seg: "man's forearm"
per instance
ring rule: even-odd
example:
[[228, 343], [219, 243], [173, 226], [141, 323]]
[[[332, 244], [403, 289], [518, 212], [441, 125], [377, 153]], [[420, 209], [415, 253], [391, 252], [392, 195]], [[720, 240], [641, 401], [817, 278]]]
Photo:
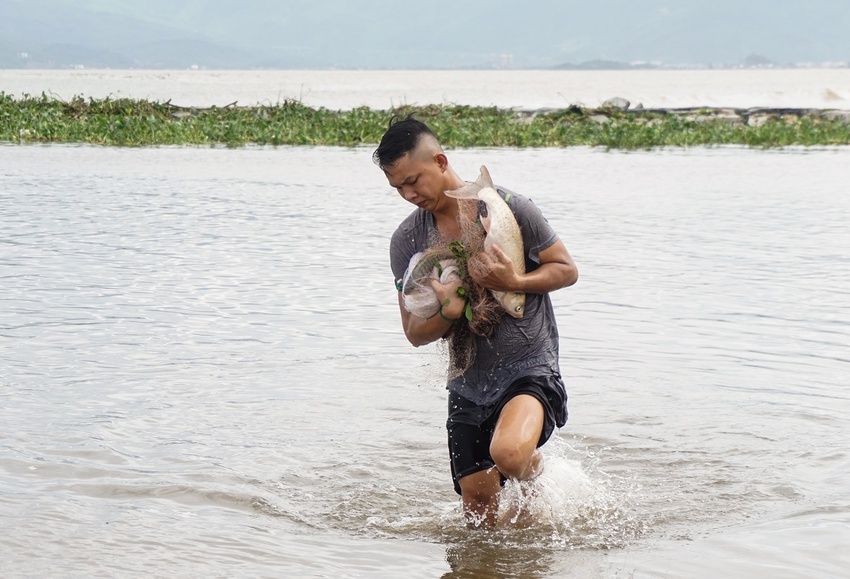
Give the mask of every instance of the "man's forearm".
[[552, 262], [543, 264], [532, 272], [519, 276], [519, 285], [515, 291], [530, 293], [542, 294], [552, 292], [575, 284], [578, 278], [578, 272], [576, 266], [570, 263]]
[[402, 320], [403, 329], [408, 340], [413, 346], [417, 347], [431, 343], [442, 338], [449, 331], [455, 320], [459, 320], [463, 315], [464, 300], [457, 298], [452, 299], [449, 304], [443, 307], [433, 316], [429, 318], [423, 318], [407, 312], [404, 306], [402, 294], [399, 294], [399, 303]]

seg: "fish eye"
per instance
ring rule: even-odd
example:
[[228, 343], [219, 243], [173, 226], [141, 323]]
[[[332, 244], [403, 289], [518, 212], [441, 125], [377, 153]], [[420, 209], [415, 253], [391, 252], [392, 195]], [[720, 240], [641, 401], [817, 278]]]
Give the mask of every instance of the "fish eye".
[[523, 306], [517, 306], [515, 309], [516, 312], [521, 312], [523, 308], [521, 307]]

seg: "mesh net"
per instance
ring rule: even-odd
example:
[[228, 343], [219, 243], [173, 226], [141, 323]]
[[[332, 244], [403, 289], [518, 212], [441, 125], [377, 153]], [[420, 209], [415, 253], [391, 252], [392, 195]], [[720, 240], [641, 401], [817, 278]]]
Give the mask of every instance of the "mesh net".
[[464, 286], [469, 307], [467, 312], [445, 337], [445, 342], [449, 356], [447, 373], [449, 379], [461, 376], [475, 360], [476, 336], [489, 337], [504, 314], [504, 310], [487, 289], [475, 281], [489, 273], [488, 268], [478, 257], [484, 250], [485, 231], [478, 218], [478, 202], [474, 200], [459, 200], [460, 213], [459, 220], [461, 234], [458, 240], [446, 240], [435, 231], [429, 241], [429, 249], [413, 256], [404, 277], [403, 290], [405, 307], [412, 313], [425, 318], [436, 315], [440, 308], [439, 300], [430, 285], [430, 280], [439, 279], [442, 284], [459, 278]]
[[405, 308], [413, 314], [423, 318], [429, 318], [437, 314], [440, 309], [441, 305], [437, 296], [430, 285], [432, 280], [437, 280], [442, 284], [447, 284], [460, 280], [458, 262], [449, 251], [435, 251], [430, 250], [413, 255], [403, 278], [403, 296]]

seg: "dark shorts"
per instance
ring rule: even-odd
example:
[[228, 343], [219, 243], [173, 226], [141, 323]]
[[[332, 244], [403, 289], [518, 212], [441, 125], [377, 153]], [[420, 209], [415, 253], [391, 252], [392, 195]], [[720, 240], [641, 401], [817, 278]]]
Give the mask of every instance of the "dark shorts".
[[459, 482], [460, 478], [496, 466], [489, 452], [490, 443], [501, 411], [508, 402], [517, 395], [526, 394], [533, 396], [542, 403], [544, 411], [544, 423], [537, 447], [541, 446], [549, 439], [555, 428], [563, 426], [567, 419], [566, 401], [567, 397], [565, 389], [559, 377], [553, 376], [530, 376], [519, 379], [509, 386], [500, 400], [492, 404], [480, 406], [453, 392], [449, 392], [447, 425], [451, 470], [456, 492], [461, 495]]

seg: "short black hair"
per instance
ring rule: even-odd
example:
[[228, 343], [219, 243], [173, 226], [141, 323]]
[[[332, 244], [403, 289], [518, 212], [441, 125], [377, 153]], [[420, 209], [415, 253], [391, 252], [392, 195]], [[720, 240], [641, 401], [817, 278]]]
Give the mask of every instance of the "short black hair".
[[413, 112], [406, 117], [395, 115], [390, 119], [388, 130], [384, 134], [378, 147], [374, 152], [372, 157], [375, 164], [382, 168], [391, 165], [401, 157], [415, 148], [423, 135], [435, 136], [426, 124], [414, 118]]

